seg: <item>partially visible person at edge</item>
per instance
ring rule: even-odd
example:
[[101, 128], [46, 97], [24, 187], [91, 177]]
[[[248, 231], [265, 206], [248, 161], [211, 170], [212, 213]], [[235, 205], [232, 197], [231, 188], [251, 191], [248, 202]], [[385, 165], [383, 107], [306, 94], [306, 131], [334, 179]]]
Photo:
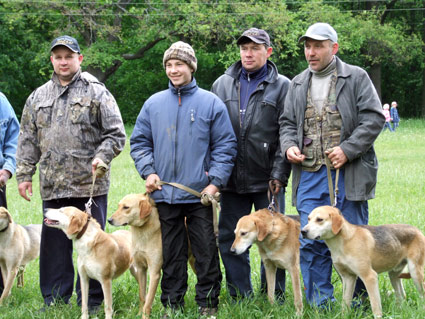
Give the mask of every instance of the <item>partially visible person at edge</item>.
[[391, 118], [389, 108], [389, 103], [388, 105], [387, 103], [383, 105], [382, 110], [383, 113], [385, 118], [385, 123], [383, 128], [383, 132], [384, 131], [388, 128], [390, 132], [393, 132], [393, 128], [391, 126]]
[[398, 107], [398, 105], [396, 101], [394, 101], [391, 103], [390, 116], [391, 120], [393, 124], [393, 131], [396, 131], [397, 127], [398, 128], [400, 120], [397, 107]]
[[195, 300], [199, 307], [199, 315], [203, 318], [212, 318], [217, 312], [222, 277], [213, 224], [213, 216], [211, 206], [202, 205], [199, 198], [183, 190], [167, 185], [158, 185], [158, 181], [176, 182], [202, 193], [215, 194], [226, 184], [232, 170], [236, 153], [236, 141], [225, 105], [213, 94], [198, 87], [193, 74], [197, 69], [197, 61], [194, 50], [189, 44], [179, 41], [174, 43], [164, 52], [163, 61], [166, 75], [169, 79], [169, 88], [153, 95], [145, 102], [137, 119], [130, 141], [132, 158], [141, 177], [146, 180], [146, 190], [156, 202], [161, 223], [163, 254], [163, 273], [161, 283], [161, 301], [165, 308], [164, 319], [184, 310], [184, 298], [187, 288], [188, 237], [194, 254], [197, 280]]
[[[336, 56], [339, 47], [337, 33], [328, 23], [316, 23], [309, 27], [306, 33], [299, 40], [304, 46], [305, 57], [309, 65], [307, 69], [293, 79], [286, 98], [284, 112], [280, 120], [281, 149], [291, 163], [293, 171], [292, 182], [292, 204], [296, 206], [301, 218], [301, 227], [306, 226], [308, 216], [314, 208], [323, 205], [331, 205], [326, 164], [328, 158], [330, 162], [332, 184], [335, 185], [335, 173], [339, 168], [339, 193], [337, 197], [336, 206], [350, 223], [363, 225], [368, 223], [368, 200], [374, 198], [377, 179], [378, 164], [373, 145], [381, 131], [385, 121], [381, 108], [381, 102], [369, 77], [363, 69], [345, 63]], [[314, 241], [301, 238], [300, 261], [306, 296], [308, 303], [322, 307], [330, 307], [334, 299], [334, 290], [331, 280], [332, 262], [329, 250], [323, 241]], [[366, 293], [363, 283], [359, 280], [356, 285], [355, 296]]]
[[[241, 255], [231, 254], [230, 249], [235, 237], [234, 232], [238, 220], [251, 212], [253, 205], [256, 210], [268, 207], [269, 203], [267, 191], [270, 185], [282, 214], [285, 209], [285, 200], [284, 195], [291, 168], [290, 163], [286, 161], [281, 154], [279, 143], [279, 125], [278, 120], [284, 108], [284, 101], [290, 82], [288, 78], [279, 74], [276, 65], [269, 60], [273, 50], [268, 33], [262, 29], [252, 28], [245, 31], [237, 41], [240, 52], [240, 60], [229, 67], [213, 84], [212, 91], [223, 100], [228, 109], [234, 131], [238, 140], [238, 151], [235, 166], [228, 184], [221, 192], [221, 210], [219, 224], [219, 247], [222, 260], [225, 268], [227, 285], [229, 293], [232, 297], [244, 297], [252, 295], [251, 271], [249, 255], [249, 250]], [[277, 275], [275, 293], [277, 297], [284, 297], [285, 283], [285, 273], [284, 269], [277, 269]], [[266, 292], [266, 283], [264, 265], [261, 269], [261, 290]]]
[[[13, 108], [4, 94], [0, 92], [0, 144], [1, 148], [0, 157], [0, 207], [4, 207], [7, 208], [6, 191], [6, 185], [8, 181], [15, 172], [16, 166], [16, 161], [15, 157], [19, 132], [19, 123]], [[3, 291], [4, 285], [1, 273], [0, 274], [0, 296]], [[0, 232], [4, 231], [6, 229], [0, 229]]]
[[[77, 39], [65, 35], [52, 40], [50, 58], [54, 71], [50, 80], [33, 92], [26, 101], [21, 120], [21, 129], [18, 143], [16, 176], [18, 183], [19, 194], [29, 202], [32, 195], [32, 177], [35, 173], [37, 162], [39, 166], [40, 191], [42, 200], [43, 213], [49, 208], [58, 208], [71, 205], [83, 210], [90, 196], [93, 175], [98, 165], [110, 165], [111, 161], [122, 151], [126, 139], [124, 127], [118, 106], [112, 94], [92, 75], [80, 70], [83, 59]], [[61, 230], [43, 225], [41, 238], [40, 261], [40, 286], [45, 305], [41, 310], [45, 311], [57, 302], [68, 303], [73, 293], [74, 277], [74, 269], [72, 257], [72, 243]], [[102, 177], [96, 179], [93, 191], [94, 203], [90, 212], [104, 230], [107, 213], [107, 195], [109, 187], [109, 171]], [[95, 312], [104, 299], [100, 282], [91, 279], [88, 304], [91, 312]], [[81, 305], [80, 281], [76, 279], [77, 302]]]

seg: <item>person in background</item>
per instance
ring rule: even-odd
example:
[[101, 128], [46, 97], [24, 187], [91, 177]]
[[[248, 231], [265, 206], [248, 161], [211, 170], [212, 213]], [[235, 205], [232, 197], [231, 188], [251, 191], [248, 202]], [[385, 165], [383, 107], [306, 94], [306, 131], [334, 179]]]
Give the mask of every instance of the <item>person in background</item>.
[[[368, 200], [374, 198], [377, 179], [378, 164], [373, 144], [382, 130], [385, 120], [378, 95], [366, 71], [359, 67], [347, 64], [336, 56], [339, 47], [337, 34], [333, 27], [326, 23], [314, 23], [298, 41], [304, 44], [304, 54], [309, 67], [293, 79], [286, 98], [284, 112], [280, 119], [280, 128], [281, 150], [292, 164], [292, 204], [296, 206], [301, 218], [301, 228], [307, 224], [309, 214], [314, 208], [324, 205], [335, 205], [350, 223], [364, 225], [368, 224]], [[323, 241], [316, 241], [300, 238], [300, 262], [307, 301], [312, 305], [325, 308], [329, 307], [334, 300], [334, 289], [331, 281], [332, 261], [329, 250]], [[335, 185], [336, 170], [339, 170], [338, 194], [335, 202], [331, 202], [328, 182]], [[356, 295], [367, 293], [362, 282], [358, 280], [355, 291]]]
[[393, 124], [393, 131], [396, 131], [397, 127], [398, 129], [400, 119], [399, 116], [397, 106], [398, 108], [398, 105], [396, 101], [391, 102], [390, 117]]
[[[19, 123], [13, 108], [4, 94], [0, 91], [0, 143], [1, 149], [0, 156], [0, 207], [4, 207], [7, 208], [6, 189], [6, 185], [8, 181], [15, 172], [16, 166], [16, 157], [15, 159], [19, 130]], [[0, 296], [3, 291], [4, 285], [1, 273], [0, 274]]]
[[[284, 76], [279, 74], [276, 65], [269, 60], [273, 51], [268, 33], [261, 29], [251, 28], [243, 32], [237, 41], [241, 58], [226, 70], [224, 75], [220, 76], [213, 84], [212, 91], [226, 104], [238, 142], [238, 151], [235, 166], [228, 184], [221, 192], [221, 210], [219, 224], [219, 247], [222, 260], [225, 268], [227, 285], [229, 293], [233, 298], [250, 296], [253, 291], [251, 280], [251, 270], [248, 250], [242, 255], [235, 255], [230, 252], [230, 248], [235, 238], [234, 233], [238, 220], [242, 217], [251, 213], [253, 207], [257, 210], [268, 207], [269, 201], [267, 192], [270, 187], [282, 214], [285, 210], [285, 203], [284, 192], [290, 175], [291, 165], [282, 156], [279, 145], [279, 125], [278, 120], [284, 109], [284, 103], [290, 80]], [[276, 297], [284, 297], [285, 283], [285, 273], [283, 269], [277, 269]], [[265, 269], [261, 266], [261, 290], [266, 291]]]
[[164, 52], [163, 61], [166, 75], [169, 79], [169, 88], [153, 95], [145, 102], [138, 117], [130, 139], [131, 155], [141, 177], [146, 180], [146, 190], [156, 202], [161, 225], [163, 253], [163, 271], [161, 283], [161, 301], [165, 309], [162, 319], [172, 317], [184, 309], [184, 299], [187, 289], [188, 237], [196, 261], [195, 266], [197, 279], [195, 300], [197, 304], [200, 318], [215, 318], [218, 307], [222, 276], [213, 222], [212, 206], [204, 206], [197, 197], [184, 190], [168, 185], [161, 186], [160, 181], [179, 183], [198, 192], [214, 195], [226, 185], [234, 164], [236, 153], [236, 141], [225, 105], [212, 93], [199, 88], [193, 75], [197, 68], [197, 60], [193, 48], [185, 42], [179, 41], [174, 43]]
[[[52, 40], [50, 50], [51, 54], [50, 58], [54, 71], [50, 81], [33, 91], [26, 101], [21, 120], [21, 129], [18, 142], [16, 175], [19, 193], [23, 198], [29, 201], [32, 194], [32, 177], [35, 173], [38, 164], [43, 213], [49, 208], [60, 208], [66, 206], [74, 206], [85, 211], [85, 205], [93, 194], [94, 204], [91, 209], [91, 213], [104, 230], [107, 213], [107, 196], [110, 182], [109, 171], [101, 178], [97, 178], [92, 190], [92, 177], [98, 167], [107, 167], [122, 150], [126, 140], [124, 126], [118, 106], [112, 94], [91, 74], [80, 71], [83, 59], [78, 42], [75, 38], [65, 35]], [[58, 302], [68, 303], [73, 293], [74, 279], [74, 269], [72, 255], [72, 243], [61, 230], [43, 225], [40, 248], [40, 286], [45, 305], [41, 310], [46, 311], [48, 306], [54, 305]], [[90, 279], [88, 306], [90, 312], [96, 312], [103, 300], [103, 295], [100, 283]], [[81, 304], [80, 282], [78, 277], [76, 286], [77, 296], [77, 303]]]
[[389, 108], [389, 104], [385, 104], [383, 105], [383, 109], [382, 111], [385, 117], [385, 124], [383, 130], [384, 131], [388, 128], [390, 132], [393, 132], [393, 128], [391, 126], [391, 120]]

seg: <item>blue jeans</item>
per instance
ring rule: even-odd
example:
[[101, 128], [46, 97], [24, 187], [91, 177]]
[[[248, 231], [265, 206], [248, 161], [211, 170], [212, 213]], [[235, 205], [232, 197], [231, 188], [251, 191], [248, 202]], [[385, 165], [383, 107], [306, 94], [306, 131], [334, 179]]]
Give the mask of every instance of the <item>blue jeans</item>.
[[[331, 282], [332, 268], [332, 262], [329, 250], [324, 242], [320, 240], [313, 240], [305, 239], [300, 236], [300, 263], [304, 284], [307, 301], [313, 305], [322, 305], [334, 301], [334, 288]], [[308, 216], [315, 207], [326, 205], [331, 205], [330, 201], [326, 167], [324, 164], [318, 172], [310, 172], [302, 171], [300, 183], [297, 192], [297, 209], [300, 215], [301, 221], [301, 228], [305, 226], [308, 222]], [[344, 170], [341, 168], [338, 183], [339, 190], [336, 207], [340, 209], [346, 220], [353, 224], [366, 225], [368, 222], [368, 205], [367, 201], [350, 201], [345, 198], [344, 175]], [[360, 294], [366, 295], [366, 291], [362, 281], [358, 278], [354, 295], [356, 296]], [[335, 184], [335, 170], [331, 171], [334, 186]]]
[[[251, 295], [253, 291], [251, 280], [251, 271], [249, 254], [249, 250], [240, 255], [235, 255], [229, 252], [235, 238], [234, 233], [238, 220], [242, 217], [251, 213], [252, 205], [257, 210], [268, 207], [269, 203], [267, 195], [267, 192], [263, 192], [243, 194], [239, 194], [231, 192], [221, 192], [221, 209], [219, 221], [219, 248], [226, 274], [226, 281], [229, 294], [233, 297], [241, 296], [246, 297]], [[285, 288], [285, 271], [282, 269], [278, 269], [276, 275], [276, 283], [275, 294], [279, 296], [283, 295]], [[278, 197], [280, 211], [284, 213], [285, 204], [284, 193], [282, 190]], [[263, 265], [261, 265], [261, 287], [265, 290], [266, 284], [265, 271]]]

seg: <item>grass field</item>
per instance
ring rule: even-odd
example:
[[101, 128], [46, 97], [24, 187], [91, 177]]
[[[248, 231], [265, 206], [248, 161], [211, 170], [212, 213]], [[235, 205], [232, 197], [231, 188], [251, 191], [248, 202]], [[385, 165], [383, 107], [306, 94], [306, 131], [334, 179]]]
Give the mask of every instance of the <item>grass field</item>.
[[[370, 224], [375, 225], [387, 223], [408, 223], [416, 226], [425, 233], [425, 166], [424, 162], [425, 152], [425, 121], [417, 120], [403, 120], [397, 133], [383, 132], [376, 141], [375, 146], [379, 162], [378, 184], [375, 199], [369, 202]], [[44, 305], [39, 289], [38, 274], [38, 259], [27, 265], [24, 288], [18, 288], [14, 285], [11, 295], [0, 309], [0, 318], [80, 318], [80, 309], [76, 304], [76, 297], [72, 297], [72, 306], [57, 306], [44, 313], [36, 311]], [[255, 289], [255, 298], [233, 305], [223, 283], [218, 318], [226, 319], [231, 318], [245, 319], [258, 318], [295, 318], [290, 280], [287, 281], [287, 301], [282, 305], [270, 305], [264, 295], [257, 294], [260, 280], [259, 271], [259, 256], [257, 250], [255, 246], [251, 250], [251, 257], [253, 268], [252, 278]], [[126, 193], [144, 192], [144, 185], [135, 169], [129, 154], [129, 144], [127, 143], [124, 152], [113, 161], [108, 210], [110, 216], [116, 208], [118, 202]], [[387, 275], [383, 273], [380, 277], [380, 288], [385, 318], [424, 318], [425, 303], [419, 296], [410, 280], [403, 281], [408, 299], [400, 305], [397, 304]], [[38, 187], [38, 176], [34, 180], [34, 194], [30, 203], [18, 196], [15, 178], [9, 182], [7, 191], [9, 210], [17, 224], [42, 223], [41, 204]], [[138, 307], [137, 285], [131, 274], [127, 273], [113, 282], [115, 318], [136, 318]], [[330, 312], [318, 312], [304, 303], [304, 318], [372, 318], [370, 310], [362, 309], [345, 314], [341, 314], [341, 307], [339, 301]], [[178, 318], [197, 318], [197, 307], [194, 301], [194, 286], [197, 278], [189, 271], [189, 289], [186, 296], [186, 311]], [[158, 290], [153, 309], [151, 319], [159, 318], [163, 309], [160, 303]], [[342, 288], [340, 279], [334, 274], [335, 295], [338, 301], [341, 300]], [[287, 213], [296, 214], [295, 208], [290, 207], [290, 188], [286, 195]], [[98, 313], [98, 318], [104, 318], [103, 309]], [[112, 226], [107, 226], [108, 233], [114, 230]], [[128, 128], [129, 135], [132, 128]]]

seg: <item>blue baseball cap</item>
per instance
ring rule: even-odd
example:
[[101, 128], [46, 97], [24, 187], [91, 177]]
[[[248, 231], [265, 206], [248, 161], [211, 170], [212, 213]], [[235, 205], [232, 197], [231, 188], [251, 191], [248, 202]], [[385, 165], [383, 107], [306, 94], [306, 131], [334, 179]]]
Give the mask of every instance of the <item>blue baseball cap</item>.
[[60, 46], [64, 46], [68, 48], [72, 51], [78, 53], [80, 53], [80, 48], [78, 42], [75, 38], [72, 37], [67, 35], [64, 35], [56, 38], [52, 41], [50, 51], [52, 51], [55, 47]]

